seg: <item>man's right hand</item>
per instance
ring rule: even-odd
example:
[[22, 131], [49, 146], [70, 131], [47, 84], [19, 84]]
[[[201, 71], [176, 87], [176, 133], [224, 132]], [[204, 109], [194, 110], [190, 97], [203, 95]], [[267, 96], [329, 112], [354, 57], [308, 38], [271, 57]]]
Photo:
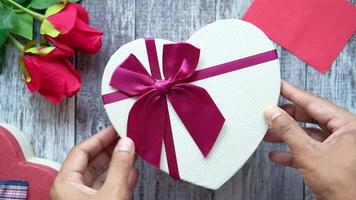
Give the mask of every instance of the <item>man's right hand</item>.
[[[267, 133], [264, 140], [273, 143], [280, 143], [285, 142], [288, 146], [291, 152], [284, 152], [272, 151], [270, 154], [270, 159], [279, 164], [297, 168], [303, 175], [306, 183], [317, 200], [352, 200], [356, 199], [356, 116], [349, 112], [331, 103], [326, 100], [300, 89], [286, 82], [282, 81], [281, 95], [292, 102], [294, 104], [283, 105], [281, 108], [275, 107], [265, 109], [265, 117], [271, 128]], [[301, 128], [296, 121], [317, 124], [321, 128]]]

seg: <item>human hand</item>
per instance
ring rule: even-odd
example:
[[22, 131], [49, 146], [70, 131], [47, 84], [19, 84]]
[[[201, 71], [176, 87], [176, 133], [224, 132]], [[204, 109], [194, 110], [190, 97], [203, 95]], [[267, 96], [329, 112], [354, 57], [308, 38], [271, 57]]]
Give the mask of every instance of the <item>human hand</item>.
[[[303, 175], [306, 183], [315, 197], [320, 200], [349, 200], [356, 198], [356, 116], [349, 112], [321, 98], [300, 89], [282, 80], [281, 95], [293, 103], [281, 106], [281, 109], [277, 107], [265, 109], [265, 117], [271, 128], [267, 133], [264, 140], [268, 142], [276, 143], [285, 142], [288, 146], [291, 152], [282, 152], [274, 151], [270, 152], [270, 159], [273, 161], [282, 165], [296, 167]], [[317, 124], [321, 128], [301, 128], [296, 121]]]
[[112, 127], [105, 129], [74, 147], [67, 156], [53, 185], [51, 191], [51, 199], [56, 200], [98, 200], [126, 200], [131, 199], [133, 191], [137, 183], [138, 177], [138, 171], [133, 167], [135, 156], [134, 144], [132, 140], [128, 138], [123, 138], [118, 141], [118, 135]]

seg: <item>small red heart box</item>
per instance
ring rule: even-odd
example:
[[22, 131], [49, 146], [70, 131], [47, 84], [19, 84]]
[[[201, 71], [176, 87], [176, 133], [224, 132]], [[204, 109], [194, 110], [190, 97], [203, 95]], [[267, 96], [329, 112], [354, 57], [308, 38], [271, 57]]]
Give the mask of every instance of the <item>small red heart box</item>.
[[49, 191], [58, 172], [59, 164], [52, 161], [35, 157], [31, 146], [24, 134], [19, 130], [17, 128], [10, 125], [0, 123], [0, 180], [19, 180], [28, 181], [29, 187], [27, 198], [29, 200], [45, 200], [49, 199]]

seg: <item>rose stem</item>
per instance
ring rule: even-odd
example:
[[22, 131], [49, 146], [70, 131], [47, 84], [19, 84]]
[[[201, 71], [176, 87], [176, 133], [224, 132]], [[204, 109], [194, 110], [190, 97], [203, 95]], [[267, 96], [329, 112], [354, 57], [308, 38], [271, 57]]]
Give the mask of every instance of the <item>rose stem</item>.
[[[24, 75], [24, 80], [22, 80], [26, 83], [32, 82], [31, 81], [31, 77], [26, 67], [23, 62], [21, 57], [24, 55], [22, 55], [19, 60], [20, 60], [19, 62], [20, 68]], [[24, 46], [17, 40], [11, 35], [9, 35], [9, 37], [16, 47], [17, 48], [22, 52], [24, 51]]]
[[33, 11], [27, 8], [26, 8], [12, 0], [5, 0], [8, 2], [13, 5], [13, 6], [18, 8], [24, 11], [35, 18], [40, 21], [43, 21], [45, 17], [45, 16], [39, 13]]
[[22, 52], [24, 50], [24, 46], [16, 39], [10, 34], [9, 37], [14, 44], [16, 48], [20, 50]]

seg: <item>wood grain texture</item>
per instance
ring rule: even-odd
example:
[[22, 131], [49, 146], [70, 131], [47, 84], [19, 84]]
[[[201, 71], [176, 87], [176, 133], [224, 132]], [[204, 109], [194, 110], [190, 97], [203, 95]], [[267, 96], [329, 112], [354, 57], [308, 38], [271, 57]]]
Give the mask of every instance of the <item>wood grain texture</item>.
[[78, 54], [77, 67], [82, 77], [83, 84], [81, 90], [77, 96], [76, 103], [76, 143], [78, 143], [84, 139], [97, 132], [108, 125], [109, 121], [104, 109], [101, 97], [101, 80], [103, 72], [107, 62], [112, 54], [122, 45], [134, 39], [135, 21], [135, 1], [124, 1], [112, 0], [105, 3], [98, 1], [82, 1], [82, 5], [88, 10], [92, 26], [104, 31], [103, 42], [103, 47], [100, 52], [94, 55], [88, 55]]
[[[102, 73], [109, 58], [121, 45], [135, 39], [151, 36], [176, 41], [184, 41], [195, 31], [207, 24], [219, 19], [236, 18], [241, 18], [251, 3], [251, 0], [180, 0], [175, 1], [153, 0], [116, 0], [96, 1], [83, 0], [82, 4], [89, 12], [92, 25], [104, 31], [102, 51], [95, 55], [85, 55], [78, 53], [75, 60], [76, 66], [82, 76], [83, 86], [76, 98], [66, 100], [57, 108], [38, 95], [31, 95], [25, 85], [20, 81], [21, 73], [17, 64], [18, 51], [11, 46], [7, 47], [7, 59], [3, 73], [0, 79], [0, 121], [10, 123], [19, 127], [28, 135], [37, 155], [46, 158], [62, 161], [69, 150], [73, 145], [80, 142], [110, 124], [103, 107], [100, 95]], [[273, 145], [262, 142], [256, 151], [243, 168], [217, 191], [212, 191], [180, 181], [175, 181], [167, 175], [155, 169], [139, 159], [137, 165], [141, 173], [140, 181], [134, 195], [134, 199], [145, 200], [175, 199], [234, 200], [308, 200], [313, 199], [304, 185], [302, 178], [296, 170], [279, 166], [268, 160], [268, 151], [287, 151], [286, 145]], [[298, 86], [323, 97], [352, 112], [356, 113], [356, 63], [355, 59], [356, 45], [356, 36], [353, 36], [333, 65], [330, 71], [324, 76], [281, 47], [276, 45], [280, 57], [282, 78]], [[286, 99], [281, 99], [280, 103], [287, 103]], [[350, 1], [355, 4], [356, 0]]]

